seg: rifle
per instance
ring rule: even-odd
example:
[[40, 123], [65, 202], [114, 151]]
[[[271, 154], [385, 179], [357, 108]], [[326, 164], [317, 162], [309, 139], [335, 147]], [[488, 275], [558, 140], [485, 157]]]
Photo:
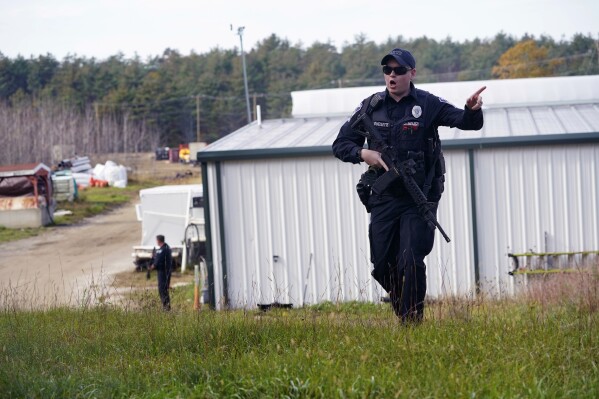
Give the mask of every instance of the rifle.
[[156, 253], [156, 248], [154, 247], [152, 251], [152, 255], [151, 258], [150, 263], [147, 267], [146, 275], [146, 279], [149, 280], [151, 277], [151, 270], [152, 270], [155, 257]]
[[416, 182], [413, 176], [416, 172], [416, 163], [413, 159], [409, 159], [396, 163], [393, 158], [393, 154], [390, 154], [390, 149], [371, 119], [367, 112], [370, 109], [374, 109], [382, 99], [378, 93], [371, 97], [369, 102], [353, 123], [351, 126], [354, 131], [364, 136], [380, 146], [382, 159], [389, 168], [389, 170], [377, 179], [376, 183], [372, 187], [372, 191], [376, 194], [381, 194], [392, 184], [401, 179], [406, 190], [416, 204], [421, 215], [429, 227], [433, 230], [437, 228], [448, 244], [451, 240], [437, 220], [431, 209], [432, 203], [429, 203], [427, 198]]

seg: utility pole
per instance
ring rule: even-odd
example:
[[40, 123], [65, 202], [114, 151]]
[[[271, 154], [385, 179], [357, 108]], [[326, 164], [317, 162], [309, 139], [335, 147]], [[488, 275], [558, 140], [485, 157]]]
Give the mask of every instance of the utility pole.
[[200, 95], [196, 95], [196, 142], [200, 142]]
[[[242, 64], [243, 74], [245, 93], [247, 113], [247, 118], [248, 124], [252, 122], [251, 115], [249, 95], [247, 76], [246, 67], [245, 54], [243, 48], [243, 34], [245, 27], [238, 27], [236, 35], [239, 35], [240, 41], [240, 48], [242, 60]], [[231, 25], [231, 30], [233, 30], [233, 25]]]

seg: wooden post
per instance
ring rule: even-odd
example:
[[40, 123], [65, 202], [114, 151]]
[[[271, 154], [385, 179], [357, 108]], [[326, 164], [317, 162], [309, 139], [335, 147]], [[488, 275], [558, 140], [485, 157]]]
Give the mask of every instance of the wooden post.
[[[38, 188], [37, 180], [37, 176], [29, 176], [28, 178], [33, 186], [34, 190], [34, 203], [36, 208], [39, 208]], [[46, 205], [49, 206], [49, 204]]]
[[197, 265], [194, 265], [194, 310], [199, 310], [200, 308], [200, 292], [199, 288], [200, 282], [200, 276], [199, 265], [195, 264]]

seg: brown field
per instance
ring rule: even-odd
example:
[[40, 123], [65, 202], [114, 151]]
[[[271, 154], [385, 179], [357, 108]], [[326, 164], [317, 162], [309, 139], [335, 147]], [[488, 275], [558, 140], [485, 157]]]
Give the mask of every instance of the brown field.
[[139, 180], [155, 179], [166, 180], [175, 180], [178, 173], [179, 175], [191, 172], [194, 177], [201, 179], [200, 169], [192, 164], [172, 163], [168, 161], [156, 161], [154, 153], [113, 153], [111, 154], [98, 154], [89, 156], [93, 166], [97, 163], [103, 163], [109, 160], [124, 165], [130, 169], [129, 177]]

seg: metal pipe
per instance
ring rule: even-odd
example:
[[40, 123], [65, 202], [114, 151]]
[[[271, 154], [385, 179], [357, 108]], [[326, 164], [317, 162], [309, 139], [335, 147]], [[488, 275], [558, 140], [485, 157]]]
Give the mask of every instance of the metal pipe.
[[470, 195], [471, 201], [472, 223], [473, 249], [474, 272], [475, 278], [475, 292], [479, 294], [480, 288], [480, 276], [479, 253], [478, 229], [476, 193], [475, 158], [474, 151], [472, 148], [468, 150], [468, 156], [470, 180]]
[[252, 122], [249, 94], [247, 75], [246, 66], [245, 53], [243, 47], [243, 34], [245, 27], [237, 27], [237, 33], [240, 39], [240, 48], [242, 60], [243, 77], [244, 83], [245, 94], [246, 102], [247, 116], [247, 120], [248, 124]]
[[205, 225], [206, 247], [206, 265], [208, 281], [208, 286], [209, 304], [213, 310], [216, 306], [216, 302], [214, 282], [214, 267], [212, 249], [213, 242], [212, 237], [210, 200], [208, 178], [208, 166], [207, 162], [202, 162], [201, 166], [204, 206]]
[[226, 240], [224, 216], [224, 203], [222, 191], [222, 179], [221, 162], [215, 162], [216, 192], [216, 201], [220, 238], [221, 260], [222, 284], [222, 288], [224, 303], [224, 307], [228, 309], [229, 303], [227, 261], [227, 255]]
[[262, 122], [261, 109], [260, 105], [257, 105], [256, 108], [256, 114], [258, 126], [262, 127]]

